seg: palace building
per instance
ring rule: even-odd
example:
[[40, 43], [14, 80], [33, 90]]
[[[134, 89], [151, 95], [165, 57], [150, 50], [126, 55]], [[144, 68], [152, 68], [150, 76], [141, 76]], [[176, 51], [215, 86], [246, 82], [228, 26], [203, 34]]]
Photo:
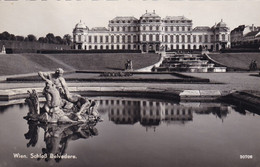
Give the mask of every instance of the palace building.
[[217, 51], [223, 48], [230, 48], [230, 31], [226, 24], [222, 21], [211, 27], [203, 26], [192, 28], [193, 24], [191, 20], [183, 16], [167, 16], [162, 18], [154, 12], [147, 12], [138, 19], [132, 16], [126, 17], [119, 16], [109, 21], [108, 28], [104, 27], [96, 27], [89, 29], [83, 22], [78, 23], [73, 30], [73, 37], [74, 49], [81, 50], [139, 50], [143, 52], [155, 51], [156, 52], [164, 50], [165, 51], [172, 51], [185, 50], [189, 51], [206, 49], [210, 51]]

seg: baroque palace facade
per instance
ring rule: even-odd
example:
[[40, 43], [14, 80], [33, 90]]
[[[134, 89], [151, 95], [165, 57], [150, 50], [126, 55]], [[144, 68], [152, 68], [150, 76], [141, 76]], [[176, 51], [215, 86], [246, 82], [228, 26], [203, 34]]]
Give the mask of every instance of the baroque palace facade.
[[230, 31], [226, 24], [222, 21], [212, 27], [202, 26], [192, 28], [192, 20], [189, 19], [183, 16], [167, 16], [163, 19], [153, 11], [151, 13], [146, 11], [146, 13], [141, 16], [139, 20], [134, 17], [123, 17], [119, 16], [109, 21], [108, 28], [104, 27], [97, 27], [90, 29], [83, 23], [80, 21], [75, 27], [73, 31], [73, 37], [74, 49], [83, 50], [140, 50], [143, 52], [153, 51], [157, 52], [163, 50], [167, 51], [186, 50], [199, 50], [206, 49], [212, 51], [217, 51], [223, 48], [230, 48]]

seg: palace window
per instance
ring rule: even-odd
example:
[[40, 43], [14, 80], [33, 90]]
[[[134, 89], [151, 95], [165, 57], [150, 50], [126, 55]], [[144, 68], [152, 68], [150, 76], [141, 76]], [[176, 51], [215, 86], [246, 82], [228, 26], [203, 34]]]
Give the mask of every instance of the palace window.
[[114, 31], [114, 27], [111, 27], [111, 31]]
[[216, 38], [217, 42], [219, 39], [219, 35], [217, 33]]
[[119, 43], [120, 41], [120, 36], [118, 36], [120, 35], [116, 36], [117, 41], [115, 42]]
[[122, 38], [122, 42], [125, 43], [125, 35], [123, 35]]
[[131, 43], [131, 37], [132, 36], [128, 35], [128, 43]]
[[202, 42], [202, 35], [199, 35], [199, 42]]
[[120, 48], [120, 46], [119, 45], [115, 45], [117, 46], [117, 50], [121, 49]]
[[193, 42], [197, 43], [196, 42], [196, 35], [193, 35]]
[[191, 41], [191, 36], [189, 35], [187, 36], [188, 42], [189, 44]]
[[128, 48], [129, 51], [131, 49], [131, 45], [129, 43]]
[[159, 41], [159, 34], [157, 34], [156, 37], [156, 41]]
[[168, 35], [165, 35], [165, 42], [168, 42]]
[[135, 34], [133, 37], [133, 42], [137, 42], [137, 39]]
[[156, 26], [156, 30], [159, 31], [159, 26]]
[[168, 27], [166, 25], [165, 29], [166, 33], [168, 31]]
[[176, 31], [179, 31], [179, 26], [177, 26], [176, 29]]
[[153, 35], [151, 34], [149, 34], [149, 41], [153, 41]]
[[111, 36], [111, 43], [114, 43], [114, 36]]
[[103, 43], [103, 36], [100, 36], [100, 43]]
[[171, 31], [173, 31], [173, 26], [171, 26]]
[[185, 31], [185, 27], [183, 25], [182, 30], [183, 31]]
[[225, 41], [225, 34], [222, 34], [222, 41]]
[[213, 42], [214, 40], [214, 35], [210, 35], [210, 42]]
[[150, 31], [154, 30], [153, 29], [152, 25], [151, 27], [150, 25]]
[[143, 37], [143, 41], [146, 41], [146, 35], [144, 33]]
[[88, 39], [89, 43], [92, 43], [92, 36], [89, 36], [89, 41]]
[[117, 31], [120, 31], [120, 27], [117, 27]]
[[97, 43], [97, 36], [94, 36], [94, 43]]
[[208, 35], [205, 35], [205, 43], [209, 42], [208, 41]]
[[171, 35], [170, 37], [170, 41], [172, 44], [173, 40], [173, 35]]
[[129, 25], [128, 29], [129, 33], [131, 31], [131, 27]]
[[109, 45], [106, 45], [106, 50], [108, 50], [109, 49]]
[[125, 31], [125, 27], [122, 27], [122, 31]]
[[176, 35], [176, 42], [179, 43], [179, 35]]
[[185, 35], [182, 35], [182, 42], [185, 43]]
[[108, 36], [104, 37], [106, 38], [106, 43], [110, 42], [109, 41], [109, 37]]
[[79, 37], [79, 40], [77, 41], [81, 41], [81, 35], [77, 36]]

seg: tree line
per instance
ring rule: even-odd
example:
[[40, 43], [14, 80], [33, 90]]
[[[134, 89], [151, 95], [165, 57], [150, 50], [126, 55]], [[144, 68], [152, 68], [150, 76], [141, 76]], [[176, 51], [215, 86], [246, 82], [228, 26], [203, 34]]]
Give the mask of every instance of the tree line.
[[63, 38], [59, 36], [55, 36], [53, 33], [49, 33], [44, 37], [40, 37], [37, 39], [35, 35], [31, 34], [27, 35], [26, 37], [17, 35], [11, 34], [6, 31], [1, 33], [0, 34], [0, 40], [8, 40], [15, 41], [38, 42], [42, 43], [57, 44], [61, 44], [70, 45], [72, 44], [72, 40], [71, 35], [67, 34], [64, 35]]

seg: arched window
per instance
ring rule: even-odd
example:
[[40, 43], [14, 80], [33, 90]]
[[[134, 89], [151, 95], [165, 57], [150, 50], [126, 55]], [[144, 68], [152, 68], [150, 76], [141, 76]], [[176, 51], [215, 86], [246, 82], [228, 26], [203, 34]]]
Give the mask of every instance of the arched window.
[[161, 40], [159, 38], [159, 34], [156, 34], [156, 41], [157, 41]]
[[119, 44], [118, 46], [117, 44], [117, 50], [121, 49], [120, 48]]
[[114, 36], [111, 36], [111, 43], [114, 43]]
[[116, 36], [117, 40], [116, 42], [119, 43], [120, 41], [120, 36], [118, 36], [120, 35]]
[[149, 34], [149, 41], [153, 41], [153, 35], [151, 34]]
[[128, 35], [128, 43], [131, 43], [131, 37], [132, 36]]
[[193, 44], [193, 49], [196, 50], [197, 49], [195, 44], [194, 46]]
[[96, 51], [98, 47], [97, 46], [96, 44], [94, 47], [94, 48]]

